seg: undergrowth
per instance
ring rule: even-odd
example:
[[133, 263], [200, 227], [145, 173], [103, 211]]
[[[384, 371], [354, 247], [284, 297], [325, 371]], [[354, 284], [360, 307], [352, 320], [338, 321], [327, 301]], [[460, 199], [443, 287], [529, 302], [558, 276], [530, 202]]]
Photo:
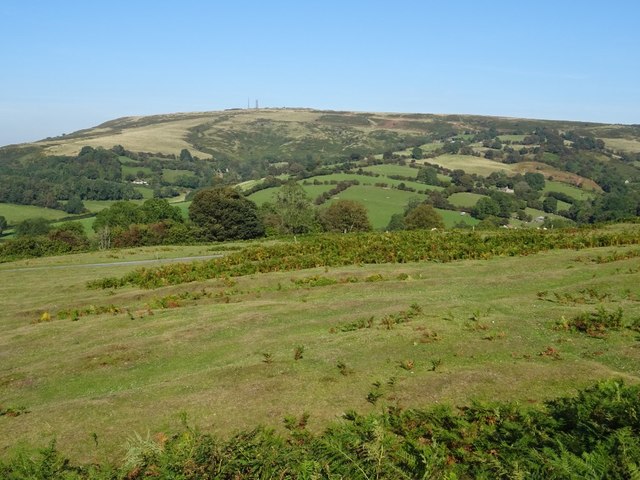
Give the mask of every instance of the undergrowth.
[[[89, 288], [117, 288], [130, 285], [146, 288], [157, 288], [163, 286], [210, 279], [248, 275], [259, 273], [300, 270], [319, 267], [334, 267], [350, 265], [415, 262], [422, 261], [446, 262], [468, 259], [486, 259], [499, 255], [513, 256], [534, 254], [541, 251], [556, 249], [576, 249], [639, 244], [640, 238], [634, 231], [614, 232], [598, 230], [572, 230], [558, 231], [524, 230], [485, 233], [453, 231], [440, 232], [406, 231], [389, 233], [327, 234], [307, 237], [295, 242], [284, 242], [266, 245], [254, 245], [220, 258], [202, 262], [172, 264], [154, 268], [140, 268], [120, 278], [110, 277], [89, 282]], [[308, 283], [324, 282], [318, 278]], [[372, 278], [368, 281], [381, 280]]]
[[[192, 479], [228, 479], [263, 478], [299, 479], [418, 479], [525, 478], [529, 479], [574, 478], [638, 479], [640, 475], [640, 386], [627, 386], [613, 379], [588, 388], [571, 397], [564, 397], [549, 401], [541, 408], [505, 402], [477, 403], [457, 409], [444, 405], [423, 409], [403, 410], [397, 407], [389, 407], [376, 414], [362, 415], [350, 411], [323, 432], [314, 433], [307, 428], [313, 417], [306, 411], [301, 417], [285, 417], [285, 434], [261, 427], [240, 432], [225, 440], [201, 432], [185, 423], [183, 431], [170, 435], [163, 433], [143, 437], [135, 434], [126, 441], [127, 452], [119, 465], [99, 464], [75, 465], [56, 449], [55, 441], [39, 451], [21, 453], [6, 461], [0, 461], [0, 477], [4, 479], [25, 479], [108, 480], [153, 478]], [[366, 399], [374, 405], [382, 397], [381, 384], [376, 382]]]

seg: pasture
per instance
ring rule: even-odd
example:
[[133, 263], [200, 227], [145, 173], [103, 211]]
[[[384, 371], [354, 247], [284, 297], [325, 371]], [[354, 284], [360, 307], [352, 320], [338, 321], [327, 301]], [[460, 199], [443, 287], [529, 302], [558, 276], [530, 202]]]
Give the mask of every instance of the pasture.
[[68, 216], [68, 214], [61, 210], [60, 210], [28, 205], [20, 205], [4, 203], [0, 203], [0, 216], [4, 216], [10, 225], [14, 225], [29, 218], [40, 217], [50, 220], [56, 220]]
[[469, 155], [461, 155], [445, 154], [437, 157], [428, 159], [429, 163], [437, 164], [451, 170], [461, 169], [470, 174], [477, 174], [483, 176], [487, 176], [493, 172], [500, 171], [511, 173], [514, 169], [513, 165], [504, 164], [499, 162], [486, 159], [482, 157], [477, 157]]
[[[615, 377], [634, 383], [640, 379], [640, 353], [635, 332], [626, 328], [608, 331], [600, 338], [562, 328], [563, 320], [601, 307], [610, 312], [621, 308], [626, 323], [639, 316], [638, 290], [640, 266], [635, 247], [550, 251], [529, 256], [453, 262], [362, 265], [262, 274], [209, 280], [151, 290], [128, 287], [116, 290], [86, 290], [86, 282], [106, 276], [122, 275], [138, 267], [126, 264], [88, 268], [87, 264], [124, 260], [215, 253], [220, 245], [114, 251], [30, 260], [0, 265], [3, 281], [0, 294], [6, 300], [0, 313], [0, 349], [3, 359], [0, 375], [0, 396], [5, 407], [23, 407], [29, 412], [16, 417], [0, 416], [0, 454], [5, 456], [19, 443], [42, 445], [55, 436], [59, 447], [76, 459], [120, 458], [124, 440], [137, 432], [143, 436], [179, 428], [181, 415], [204, 431], [226, 434], [264, 424], [281, 430], [283, 416], [310, 413], [309, 428], [317, 432], [348, 409], [375, 413], [386, 406], [423, 407], [446, 401], [460, 406], [476, 400], [501, 399], [532, 403], [574, 391], [597, 380]], [[378, 381], [382, 396], [372, 403], [366, 399]]]

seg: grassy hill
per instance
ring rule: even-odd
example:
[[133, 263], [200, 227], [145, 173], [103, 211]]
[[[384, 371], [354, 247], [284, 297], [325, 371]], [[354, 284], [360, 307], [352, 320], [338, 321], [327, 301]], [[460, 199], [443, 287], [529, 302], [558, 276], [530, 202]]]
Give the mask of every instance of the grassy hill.
[[[87, 281], [126, 274], [141, 267], [130, 262], [216, 254], [225, 245], [119, 250], [0, 264], [0, 294], [5, 300], [0, 317], [0, 349], [3, 358], [0, 379], [1, 407], [29, 413], [0, 416], [0, 455], [7, 455], [17, 443], [41, 444], [55, 435], [59, 447], [76, 459], [119, 458], [124, 441], [135, 433], [152, 435], [179, 428], [181, 413], [203, 430], [227, 435], [262, 423], [281, 430], [284, 416], [310, 413], [309, 428], [316, 432], [347, 410], [378, 413], [384, 406], [421, 407], [447, 401], [460, 406], [475, 400], [514, 400], [535, 404], [559, 395], [568, 394], [599, 379], [622, 378], [631, 383], [640, 381], [637, 334], [639, 265], [637, 246], [552, 250], [528, 256], [500, 256], [482, 260], [349, 265], [218, 278], [159, 288], [86, 289]], [[581, 315], [605, 316], [622, 314], [621, 327], [586, 333], [568, 326]], [[593, 239], [617, 234], [612, 229], [599, 231]], [[90, 438], [96, 433], [99, 447]]]

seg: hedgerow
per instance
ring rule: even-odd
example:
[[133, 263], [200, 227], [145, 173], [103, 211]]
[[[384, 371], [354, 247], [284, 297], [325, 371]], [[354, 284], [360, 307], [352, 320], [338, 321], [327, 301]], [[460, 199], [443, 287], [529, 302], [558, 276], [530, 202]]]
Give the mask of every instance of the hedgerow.
[[552, 231], [523, 229], [503, 232], [423, 231], [407, 231], [384, 233], [327, 234], [311, 236], [294, 241], [250, 246], [221, 258], [208, 261], [166, 265], [155, 268], [140, 268], [121, 278], [105, 278], [88, 283], [90, 288], [114, 288], [130, 285], [146, 288], [152, 288], [214, 278], [239, 276], [270, 272], [300, 270], [318, 267], [336, 267], [350, 265], [417, 262], [423, 261], [446, 262], [469, 259], [486, 259], [496, 256], [515, 256], [528, 255], [551, 249], [577, 249], [639, 244], [640, 236], [636, 231], [613, 232], [602, 230], [574, 230]]

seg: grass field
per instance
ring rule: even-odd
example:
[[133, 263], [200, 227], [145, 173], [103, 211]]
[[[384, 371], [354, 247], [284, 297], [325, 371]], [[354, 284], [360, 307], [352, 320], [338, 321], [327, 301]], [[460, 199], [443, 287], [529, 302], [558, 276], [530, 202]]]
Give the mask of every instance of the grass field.
[[382, 165], [376, 165], [363, 168], [364, 172], [365, 171], [373, 172], [385, 177], [391, 175], [399, 175], [415, 179], [418, 173], [418, 169], [407, 166], [400, 165], [396, 164], [384, 164]]
[[475, 206], [479, 199], [485, 197], [485, 195], [476, 194], [467, 192], [458, 192], [450, 195], [448, 199], [451, 204], [457, 207], [471, 208]]
[[456, 155], [446, 154], [427, 160], [430, 163], [434, 163], [451, 170], [462, 169], [467, 173], [487, 176], [493, 172], [500, 171], [504, 171], [509, 173], [513, 171], [513, 165], [503, 164], [499, 162], [469, 155]]
[[640, 152], [640, 141], [632, 139], [616, 138], [604, 138], [602, 139], [605, 143], [606, 147], [619, 151], [634, 153]]
[[[226, 434], [261, 423], [282, 429], [282, 417], [310, 412], [309, 427], [315, 432], [347, 410], [378, 411], [386, 405], [425, 406], [446, 401], [461, 406], [475, 399], [518, 400], [529, 404], [572, 392], [599, 379], [617, 377], [633, 383], [640, 380], [640, 354], [635, 333], [626, 329], [610, 332], [602, 339], [556, 328], [558, 321], [601, 306], [609, 311], [622, 307], [626, 319], [640, 316], [639, 294], [640, 264], [636, 256], [600, 264], [590, 261], [612, 250], [555, 251], [524, 257], [505, 257], [482, 261], [372, 265], [255, 275], [228, 280], [214, 280], [149, 291], [129, 287], [118, 291], [86, 290], [84, 282], [104, 276], [121, 275], [137, 267], [130, 265], [90, 268], [80, 264], [171, 256], [208, 254], [216, 248], [203, 246], [128, 250], [31, 260], [1, 265], [3, 309], [0, 313], [0, 397], [4, 406], [23, 406], [30, 412], [17, 417], [0, 416], [0, 455], [4, 456], [20, 442], [42, 445], [55, 436], [59, 447], [78, 459], [119, 458], [124, 441], [138, 431], [143, 437], [179, 427], [181, 413], [202, 430]], [[383, 319], [410, 310], [414, 304], [420, 313], [388, 330]], [[374, 382], [381, 382], [383, 395], [375, 406], [365, 400]], [[76, 320], [56, 317], [57, 311], [88, 310]], [[90, 313], [110, 304], [121, 310], [115, 313]], [[328, 279], [339, 283], [314, 287], [314, 279]], [[294, 360], [294, 349], [304, 346], [302, 358]], [[51, 313], [53, 320], [39, 323], [43, 312]], [[343, 375], [337, 365], [342, 362], [347, 368]], [[98, 449], [91, 438], [97, 434]]]
[[[382, 229], [387, 226], [392, 215], [396, 213], [402, 213], [409, 200], [413, 198], [424, 198], [424, 196], [416, 193], [409, 192], [393, 189], [383, 189], [376, 187], [359, 185], [351, 187], [338, 195], [336, 198], [341, 199], [358, 201], [366, 207], [368, 215], [374, 229]], [[330, 200], [327, 205], [331, 203]]]
[[55, 220], [69, 215], [61, 210], [47, 208], [27, 205], [20, 205], [4, 203], [0, 203], [0, 216], [4, 216], [9, 224], [12, 225], [23, 221], [28, 218], [41, 217], [50, 220]]
[[544, 187], [543, 192], [552, 191], [564, 193], [578, 200], [586, 200], [590, 199], [594, 197], [594, 192], [584, 190], [561, 182], [555, 181], [551, 181], [547, 180]]

